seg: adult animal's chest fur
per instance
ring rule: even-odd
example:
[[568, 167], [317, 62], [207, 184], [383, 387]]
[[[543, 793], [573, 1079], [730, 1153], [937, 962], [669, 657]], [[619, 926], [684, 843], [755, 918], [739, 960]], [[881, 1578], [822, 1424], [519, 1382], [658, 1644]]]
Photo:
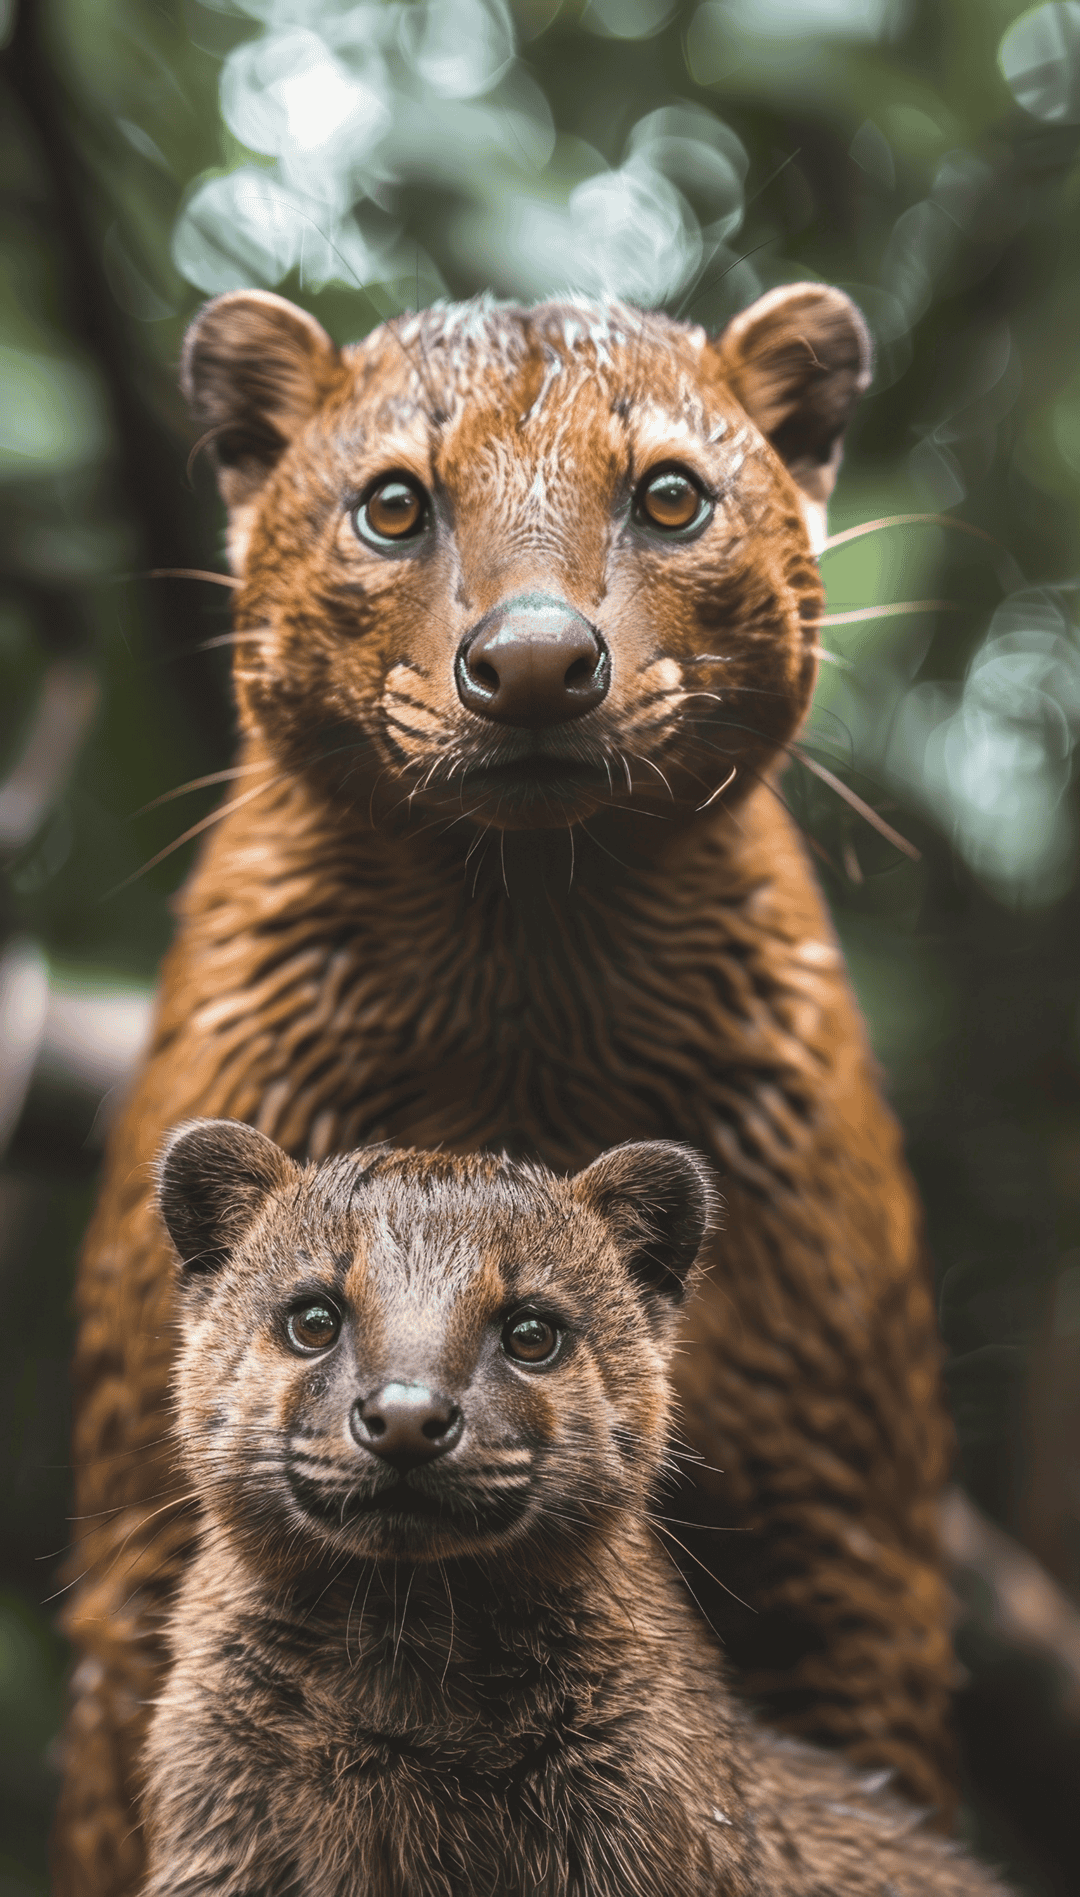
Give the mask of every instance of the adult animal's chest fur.
[[[274, 844], [284, 825], [298, 826], [295, 807], [259, 813], [215, 852], [188, 899], [189, 932], [165, 1006], [158, 1059], [171, 1060], [179, 1039], [197, 1043], [199, 1100], [213, 1070], [215, 1111], [254, 1122], [297, 1152], [315, 1157], [357, 1141], [504, 1147], [572, 1167], [627, 1137], [674, 1135], [714, 1149], [724, 1169], [752, 1189], [790, 1190], [815, 1134], [817, 1096], [835, 1048], [846, 991], [828, 924], [812, 902], [796, 913], [783, 872], [797, 866], [798, 848], [769, 807], [770, 792], [735, 825], [722, 813], [628, 865], [592, 835], [490, 838], [483, 853], [399, 837], [314, 838], [306, 823], [303, 868], [292, 874], [293, 845]], [[253, 903], [242, 862], [255, 853], [265, 868]]]

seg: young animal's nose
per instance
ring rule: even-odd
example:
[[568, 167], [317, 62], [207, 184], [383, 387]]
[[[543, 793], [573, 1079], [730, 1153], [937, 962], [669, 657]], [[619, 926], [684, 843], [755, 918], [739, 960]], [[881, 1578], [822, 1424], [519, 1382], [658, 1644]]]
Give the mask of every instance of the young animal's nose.
[[563, 599], [543, 594], [523, 594], [491, 611], [464, 640], [455, 663], [458, 694], [467, 708], [497, 722], [522, 727], [552, 726], [576, 719], [602, 702], [610, 685], [610, 657], [597, 631]]
[[352, 1434], [360, 1446], [400, 1468], [408, 1468], [443, 1455], [459, 1441], [465, 1424], [461, 1410], [447, 1399], [418, 1384], [389, 1383], [380, 1390], [354, 1404], [350, 1418]]

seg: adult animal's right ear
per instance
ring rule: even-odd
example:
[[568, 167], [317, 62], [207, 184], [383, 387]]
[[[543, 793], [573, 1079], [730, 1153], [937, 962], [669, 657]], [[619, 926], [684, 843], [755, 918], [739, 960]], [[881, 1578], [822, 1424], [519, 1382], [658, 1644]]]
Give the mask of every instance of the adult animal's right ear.
[[158, 1162], [157, 1206], [187, 1276], [211, 1274], [220, 1268], [270, 1195], [298, 1181], [301, 1169], [269, 1138], [243, 1123], [223, 1120], [199, 1120], [182, 1125], [169, 1136]]
[[253, 290], [224, 293], [203, 307], [187, 331], [181, 362], [181, 387], [196, 422], [209, 444], [217, 467], [220, 491], [230, 511], [251, 500], [291, 439], [317, 409], [340, 373], [340, 356], [328, 335], [310, 315], [273, 293]]
[[722, 373], [740, 403], [783, 461], [803, 494], [803, 505], [815, 549], [819, 551], [826, 534], [825, 509], [839, 470], [844, 432], [872, 375], [873, 349], [866, 323], [852, 300], [840, 290], [816, 283], [783, 284], [762, 296], [729, 323], [714, 346]]

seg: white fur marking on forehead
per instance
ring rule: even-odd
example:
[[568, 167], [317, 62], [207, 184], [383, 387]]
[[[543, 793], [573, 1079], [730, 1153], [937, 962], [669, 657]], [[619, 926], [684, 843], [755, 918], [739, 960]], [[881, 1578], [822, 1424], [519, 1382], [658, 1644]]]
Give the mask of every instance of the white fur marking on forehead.
[[520, 426], [525, 427], [541, 412], [548, 393], [554, 382], [565, 369], [564, 359], [548, 348], [545, 352], [545, 367], [540, 387], [529, 410], [520, 417]]
[[[529, 407], [517, 418], [521, 430], [548, 418], [554, 408], [571, 418], [576, 399], [589, 379], [600, 379], [611, 398], [631, 396], [636, 415], [652, 379], [648, 372], [649, 359], [661, 355], [672, 369], [681, 364], [680, 391], [666, 410], [655, 404], [654, 424], [670, 437], [673, 432], [687, 439], [705, 440], [709, 422], [693, 370], [686, 371], [685, 349], [699, 355], [708, 340], [701, 326], [678, 326], [627, 305], [571, 295], [526, 308], [485, 295], [464, 303], [433, 305], [428, 311], [386, 326], [386, 334], [399, 342], [411, 365], [408, 396], [418, 414], [430, 416], [434, 403], [439, 426], [453, 430], [479, 400], [499, 399], [492, 385], [492, 370], [512, 379], [527, 361], [541, 357], [541, 381]], [[626, 413], [620, 404], [612, 412]]]
[[556, 300], [556, 306], [563, 311], [562, 320], [553, 325], [543, 319], [544, 305], [535, 306], [532, 316], [540, 319], [540, 333], [550, 335], [553, 326], [568, 353], [575, 354], [583, 343], [596, 351], [598, 365], [611, 366], [610, 350], [616, 347], [626, 347], [639, 340], [649, 321], [648, 313], [637, 313], [624, 304], [613, 302], [601, 302], [582, 296], [572, 294]]
[[506, 334], [511, 326], [497, 321], [500, 315], [514, 306], [499, 303], [489, 290], [471, 299], [453, 304], [437, 303], [429, 314], [437, 314], [439, 318], [438, 333], [441, 341], [448, 342], [452, 340], [488, 346], [494, 338], [492, 333]]
[[638, 405], [635, 417], [643, 435], [654, 434], [668, 441], [678, 439], [700, 441], [705, 438], [703, 420], [695, 403], [686, 402], [682, 413], [651, 400]]
[[607, 369], [613, 367], [612, 345], [626, 341], [624, 337], [613, 332], [609, 323], [591, 324], [571, 315], [564, 318], [559, 332], [568, 355], [575, 356], [581, 344], [588, 343], [594, 351], [596, 368]]

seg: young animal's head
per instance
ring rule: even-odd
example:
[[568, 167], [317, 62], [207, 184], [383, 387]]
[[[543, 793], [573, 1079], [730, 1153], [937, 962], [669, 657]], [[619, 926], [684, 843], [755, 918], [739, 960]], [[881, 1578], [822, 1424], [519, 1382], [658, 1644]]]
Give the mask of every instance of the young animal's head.
[[284, 765], [328, 778], [360, 810], [444, 810], [512, 828], [569, 823], [611, 804], [693, 811], [720, 791], [740, 795], [799, 725], [813, 688], [821, 589], [814, 559], [846, 425], [871, 372], [868, 333], [855, 307], [839, 291], [802, 283], [769, 293], [711, 341], [702, 329], [614, 304], [552, 303], [529, 310], [482, 301], [396, 320], [340, 352], [312, 318], [269, 293], [232, 292], [207, 305], [188, 334], [183, 369], [184, 390], [215, 457], [230, 516], [231, 559], [240, 578], [237, 684], [242, 718]]
[[336, 1553], [413, 1560], [480, 1553], [532, 1538], [571, 1550], [590, 1530], [611, 1531], [614, 1513], [641, 1506], [664, 1453], [669, 1406], [666, 1370], [674, 1322], [710, 1217], [710, 1189], [703, 1163], [681, 1147], [659, 1142], [618, 1147], [568, 1181], [519, 1160], [368, 1150], [302, 1169], [265, 1136], [235, 1122], [203, 1121], [180, 1128], [165, 1148], [159, 1171], [159, 1205], [180, 1260], [183, 1344], [178, 1375], [179, 1421], [187, 1462], [211, 1513], [266, 1566], [288, 1571]]

